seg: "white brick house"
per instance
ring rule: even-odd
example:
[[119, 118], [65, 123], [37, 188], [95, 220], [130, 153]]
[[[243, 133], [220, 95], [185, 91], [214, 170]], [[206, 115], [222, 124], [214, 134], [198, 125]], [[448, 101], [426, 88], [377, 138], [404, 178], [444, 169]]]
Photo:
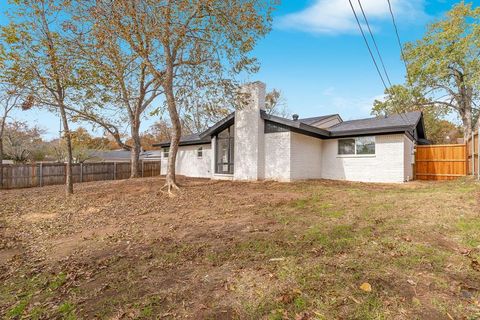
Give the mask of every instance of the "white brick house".
[[[265, 101], [265, 84], [256, 82], [245, 86], [251, 93], [251, 100], [247, 107], [233, 113], [202, 133], [182, 137], [176, 163], [177, 174], [193, 177], [255, 181], [262, 180], [290, 181], [308, 179], [327, 179], [372, 182], [403, 182], [413, 179], [414, 145], [419, 141], [425, 140], [423, 117], [421, 112], [413, 112], [381, 118], [375, 118], [347, 121], [343, 121], [338, 114], [304, 119], [287, 119], [267, 114], [264, 109]], [[162, 172], [166, 172], [169, 142], [156, 144], [162, 148]]]

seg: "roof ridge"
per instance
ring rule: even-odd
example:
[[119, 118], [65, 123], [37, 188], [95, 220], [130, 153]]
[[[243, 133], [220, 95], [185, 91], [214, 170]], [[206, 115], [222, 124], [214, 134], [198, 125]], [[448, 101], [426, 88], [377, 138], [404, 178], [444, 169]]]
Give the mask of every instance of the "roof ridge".
[[301, 118], [299, 119], [300, 121], [303, 120], [307, 120], [311, 119], [318, 118], [330, 117], [340, 115], [337, 113], [333, 114], [329, 114], [325, 115], [314, 116], [305, 118]]

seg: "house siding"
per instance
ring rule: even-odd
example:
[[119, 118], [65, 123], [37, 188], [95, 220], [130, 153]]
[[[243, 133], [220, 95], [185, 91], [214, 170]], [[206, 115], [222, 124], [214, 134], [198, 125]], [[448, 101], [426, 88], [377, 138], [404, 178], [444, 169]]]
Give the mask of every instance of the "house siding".
[[396, 134], [392, 135], [379, 135], [375, 136], [376, 144], [376, 154], [373, 156], [338, 156], [338, 139], [323, 141], [322, 166], [322, 178], [329, 179], [369, 182], [386, 182], [397, 183], [404, 182], [405, 178], [405, 168], [404, 164], [405, 158], [404, 153], [405, 149], [404, 134]]
[[290, 181], [291, 167], [290, 157], [291, 147], [291, 132], [277, 132], [275, 133], [271, 133], [265, 134], [265, 179], [269, 180], [286, 181]]
[[[204, 145], [180, 146], [179, 148], [176, 161], [176, 173], [180, 175], [184, 175], [190, 177], [209, 178], [211, 177], [212, 159], [212, 151], [211, 144], [202, 144]], [[161, 170], [162, 174], [166, 174], [168, 162], [168, 158], [165, 158], [162, 151], [161, 160]], [[197, 151], [201, 146], [203, 149], [203, 154], [202, 158], [197, 158]]]
[[313, 137], [291, 132], [291, 148], [290, 159], [291, 165], [290, 178], [291, 180], [312, 179], [319, 179], [322, 175], [322, 140]]
[[411, 140], [405, 135], [404, 136], [404, 181], [409, 181], [414, 179], [413, 169], [414, 157], [415, 157], [414, 150], [414, 142]]

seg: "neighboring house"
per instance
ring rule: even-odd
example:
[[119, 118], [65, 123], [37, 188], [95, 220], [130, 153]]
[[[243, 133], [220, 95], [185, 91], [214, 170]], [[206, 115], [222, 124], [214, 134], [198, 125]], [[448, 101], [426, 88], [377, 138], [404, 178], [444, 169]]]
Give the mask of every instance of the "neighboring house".
[[[108, 162], [131, 162], [131, 152], [127, 150], [121, 150], [96, 151], [92, 151], [92, 157], [87, 161], [93, 161], [93, 162], [97, 161]], [[140, 160], [151, 161], [161, 161], [161, 150], [151, 150], [149, 151], [141, 151], [139, 158]]]
[[[177, 174], [193, 177], [255, 181], [264, 180], [290, 181], [308, 179], [328, 179], [373, 182], [403, 182], [413, 179], [414, 145], [426, 141], [422, 112], [414, 112], [386, 117], [344, 121], [338, 114], [302, 119], [295, 116], [292, 120], [270, 115], [265, 112], [265, 83], [255, 82], [244, 87], [252, 94], [248, 106], [236, 111], [207, 130], [202, 133], [181, 137], [176, 166]], [[155, 145], [162, 147], [162, 173], [166, 172], [170, 142], [163, 142]]]

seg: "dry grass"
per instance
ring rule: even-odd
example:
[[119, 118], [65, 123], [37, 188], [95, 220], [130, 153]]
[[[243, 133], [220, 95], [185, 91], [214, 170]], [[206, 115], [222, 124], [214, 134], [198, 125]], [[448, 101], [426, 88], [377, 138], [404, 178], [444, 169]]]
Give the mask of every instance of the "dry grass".
[[[480, 319], [480, 185], [472, 180], [438, 183], [411, 183], [404, 185], [382, 185], [321, 181], [286, 184], [269, 182], [261, 183], [212, 182], [203, 180], [182, 180], [183, 188], [178, 197], [172, 199], [160, 193], [161, 178], [126, 181], [90, 183], [78, 185], [75, 196], [64, 200], [61, 186], [0, 192], [0, 314], [7, 319], [92, 319], [173, 319], [177, 318], [210, 319]], [[364, 281], [372, 285], [371, 293], [358, 288]]]

